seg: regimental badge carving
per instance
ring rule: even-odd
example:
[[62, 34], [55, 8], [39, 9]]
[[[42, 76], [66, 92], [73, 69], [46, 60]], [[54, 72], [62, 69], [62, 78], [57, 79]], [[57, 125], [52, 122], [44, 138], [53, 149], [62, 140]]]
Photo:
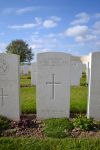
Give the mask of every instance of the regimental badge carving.
[[2, 55], [0, 55], [0, 74], [6, 74], [8, 71], [8, 65], [4, 56]]

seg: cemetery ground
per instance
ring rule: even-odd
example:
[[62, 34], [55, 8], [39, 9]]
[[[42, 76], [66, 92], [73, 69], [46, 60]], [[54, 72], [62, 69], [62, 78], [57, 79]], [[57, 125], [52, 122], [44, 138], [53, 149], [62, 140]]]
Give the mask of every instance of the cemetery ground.
[[95, 150], [99, 150], [100, 148], [100, 122], [96, 122], [91, 119], [87, 120], [85, 116], [87, 107], [87, 101], [88, 87], [86, 83], [86, 77], [84, 73], [82, 79], [81, 77], [80, 86], [76, 87], [75, 86], [71, 87], [71, 105], [70, 103], [71, 111], [71, 118], [69, 119], [64, 118], [58, 119], [48, 119], [43, 121], [39, 120], [36, 119], [36, 88], [35, 86], [31, 86], [31, 79], [30, 75], [26, 76], [21, 76], [21, 108], [22, 112], [21, 121], [18, 122], [10, 121], [4, 118], [0, 117], [0, 150], [16, 149], [21, 150], [25, 149], [46, 150], [62, 150], [66, 149], [71, 150], [69, 149], [82, 150], [88, 150], [92, 149]]

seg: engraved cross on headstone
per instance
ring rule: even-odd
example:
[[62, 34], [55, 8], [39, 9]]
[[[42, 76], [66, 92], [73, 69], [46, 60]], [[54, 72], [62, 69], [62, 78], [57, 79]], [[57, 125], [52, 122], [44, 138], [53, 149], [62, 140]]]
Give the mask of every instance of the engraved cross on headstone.
[[62, 83], [60, 83], [55, 81], [55, 74], [52, 74], [52, 81], [50, 82], [46, 82], [46, 84], [51, 85], [52, 85], [52, 99], [54, 99], [55, 95], [55, 85], [58, 85]]
[[7, 97], [9, 95], [4, 94], [4, 89], [2, 87], [0, 90], [0, 96], [2, 101], [1, 106], [5, 105], [4, 104], [4, 97]]

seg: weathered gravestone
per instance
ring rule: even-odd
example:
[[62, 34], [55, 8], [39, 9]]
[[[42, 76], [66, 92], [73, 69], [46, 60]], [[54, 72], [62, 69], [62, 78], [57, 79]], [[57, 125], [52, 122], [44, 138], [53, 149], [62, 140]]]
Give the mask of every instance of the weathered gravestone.
[[25, 65], [21, 65], [20, 68], [20, 74], [27, 75], [30, 71], [31, 70], [30, 67], [31, 69], [30, 65], [26, 64]]
[[19, 57], [16, 55], [4, 54], [0, 54], [0, 115], [2, 115], [14, 120], [17, 121], [20, 119], [20, 111], [19, 94]]
[[70, 98], [70, 55], [65, 53], [55, 52], [49, 52], [45, 53], [42, 53], [38, 54], [37, 59], [37, 117], [42, 119], [49, 118], [56, 118], [65, 117], [69, 117]]
[[37, 72], [37, 63], [35, 62], [31, 64], [31, 85], [36, 85]]
[[90, 117], [91, 117], [97, 120], [100, 120], [100, 52], [95, 52], [91, 54], [90, 69], [90, 73], [89, 86], [89, 90], [88, 103], [88, 107], [87, 116]]
[[86, 67], [86, 80], [89, 85], [90, 72], [90, 66], [89, 62], [87, 62]]
[[90, 72], [90, 54], [85, 56], [80, 57], [80, 58], [82, 62], [85, 66], [83, 72], [86, 72], [86, 78], [87, 84], [89, 82]]
[[71, 56], [71, 85], [77, 86], [80, 85], [80, 79], [82, 75], [83, 67], [83, 65], [79, 57], [73, 56]]

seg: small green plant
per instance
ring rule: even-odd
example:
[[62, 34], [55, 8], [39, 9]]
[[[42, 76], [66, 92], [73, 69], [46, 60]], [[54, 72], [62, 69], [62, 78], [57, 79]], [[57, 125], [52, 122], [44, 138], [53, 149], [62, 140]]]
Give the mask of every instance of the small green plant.
[[86, 80], [86, 72], [82, 72], [82, 78], [85, 78]]
[[28, 76], [27, 79], [31, 79], [31, 76]]
[[10, 119], [9, 121], [6, 117], [0, 116], [0, 132], [2, 132], [2, 130], [8, 129], [10, 126]]
[[92, 129], [93, 129], [94, 125], [93, 119], [92, 118], [88, 119], [86, 116], [82, 115], [78, 116], [78, 117], [74, 119], [73, 124], [75, 128], [80, 128], [81, 130], [88, 131]]
[[86, 73], [84, 72], [83, 71], [82, 76], [80, 79], [80, 86], [88, 86], [87, 82], [86, 81]]
[[65, 118], [61, 118], [63, 119], [48, 119], [44, 121], [45, 125], [44, 130], [45, 135], [49, 137], [58, 138], [64, 138], [68, 136], [69, 136], [70, 132], [73, 128], [73, 124], [67, 119]]

